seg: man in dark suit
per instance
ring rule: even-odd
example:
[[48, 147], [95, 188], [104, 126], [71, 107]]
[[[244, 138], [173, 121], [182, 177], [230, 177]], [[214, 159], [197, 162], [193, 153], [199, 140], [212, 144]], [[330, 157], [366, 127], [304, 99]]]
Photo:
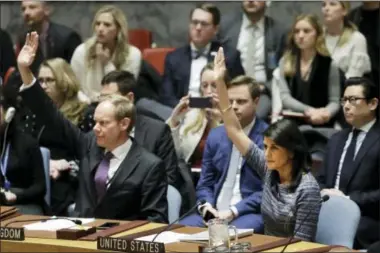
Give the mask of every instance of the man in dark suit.
[[[221, 45], [219, 42], [212, 41], [218, 31], [220, 20], [220, 11], [215, 5], [207, 3], [198, 6], [191, 11], [189, 28], [190, 40], [189, 44], [174, 51], [168, 54], [165, 60], [165, 66], [162, 89], [160, 91], [160, 101], [164, 104], [171, 107], [176, 106], [180, 99], [189, 93], [194, 96], [199, 96], [200, 89], [200, 74], [202, 69], [208, 62], [213, 61], [213, 58]], [[226, 65], [230, 78], [245, 74], [240, 61], [240, 55], [238, 51], [232, 48], [223, 46], [226, 57]]]
[[[211, 130], [207, 140], [202, 161], [201, 175], [197, 187], [197, 197], [198, 201], [203, 200], [207, 202], [204, 208], [200, 210], [201, 215], [197, 214], [193, 214], [180, 221], [181, 224], [192, 226], [204, 226], [203, 220], [206, 210], [210, 212], [216, 217], [226, 219], [238, 228], [253, 228], [256, 233], [262, 233], [264, 227], [261, 212], [262, 181], [253, 169], [248, 166], [239, 152], [229, 139], [224, 126], [219, 126]], [[252, 78], [244, 76], [239, 76], [231, 81], [228, 87], [228, 92], [229, 98], [232, 102], [232, 107], [237, 115], [245, 133], [261, 148], [263, 148], [263, 133], [268, 127], [266, 123], [255, 116], [255, 111], [258, 103], [260, 92], [259, 85]]]
[[37, 51], [35, 60], [31, 68], [34, 73], [37, 73], [40, 64], [45, 60], [58, 57], [65, 59], [69, 64], [76, 47], [82, 43], [80, 36], [73, 30], [65, 26], [50, 21], [49, 17], [52, 7], [45, 1], [31, 1], [22, 1], [21, 5], [21, 9], [26, 31], [22, 32], [17, 43], [19, 48], [21, 49], [25, 42], [25, 36], [27, 32], [33, 31], [37, 31], [40, 36], [40, 45]]
[[3, 81], [5, 75], [7, 71], [10, 67], [15, 67], [16, 65], [16, 60], [15, 53], [14, 53], [12, 40], [7, 32], [1, 29], [0, 30], [0, 77]]
[[220, 30], [218, 37], [221, 42], [239, 50], [241, 54], [241, 61], [245, 71], [246, 75], [250, 76], [260, 83], [262, 93], [257, 112], [257, 117], [266, 118], [270, 112], [271, 108], [270, 95], [271, 82], [272, 78], [272, 73], [277, 66], [285, 46], [285, 30], [282, 24], [265, 15], [267, 2], [265, 1], [251, 1], [245, 0], [242, 4], [242, 12], [238, 12], [233, 15], [227, 16], [222, 20]]
[[[135, 125], [132, 129], [130, 135], [135, 138], [136, 142], [143, 147], [164, 161], [168, 184], [178, 187], [178, 164], [173, 141], [170, 129], [164, 122], [137, 113]], [[134, 91], [137, 85], [133, 74], [129, 72], [120, 70], [122, 71], [112, 71], [103, 77], [101, 85], [102, 85], [101, 96], [117, 94], [127, 97], [133, 104], [134, 100]], [[85, 113], [85, 118], [80, 128], [85, 132], [91, 131], [95, 125], [95, 122], [93, 117], [97, 103], [94, 103], [88, 107]]]
[[357, 203], [361, 211], [361, 217], [356, 236], [355, 248], [366, 248], [373, 243], [380, 239], [380, 160], [380, 126], [376, 119], [376, 115], [378, 108], [378, 92], [376, 86], [368, 80], [364, 78], [351, 78], [346, 81], [346, 86], [343, 97], [341, 102], [344, 110], [345, 121], [353, 127], [341, 131], [332, 136], [327, 146], [324, 164], [320, 171], [319, 180], [322, 195], [336, 195], [346, 197]]
[[135, 118], [135, 109], [133, 103], [123, 96], [115, 95], [108, 97], [97, 106], [94, 117], [96, 122], [93, 132], [85, 134], [78, 128], [65, 119], [45, 93], [33, 75], [29, 68], [33, 61], [38, 45], [38, 35], [34, 31], [27, 39], [25, 44], [18, 57], [18, 67], [22, 78], [23, 84], [20, 89], [23, 101], [39, 119], [45, 123], [50, 128], [55, 129], [57, 136], [61, 136], [62, 141], [61, 145], [66, 146], [74, 152], [80, 161], [79, 180], [79, 189], [75, 208], [80, 217], [89, 217], [130, 220], [145, 219], [157, 222], [168, 222], [167, 184], [166, 174], [161, 160], [157, 157], [138, 145], [134, 139], [128, 136], [134, 126]]

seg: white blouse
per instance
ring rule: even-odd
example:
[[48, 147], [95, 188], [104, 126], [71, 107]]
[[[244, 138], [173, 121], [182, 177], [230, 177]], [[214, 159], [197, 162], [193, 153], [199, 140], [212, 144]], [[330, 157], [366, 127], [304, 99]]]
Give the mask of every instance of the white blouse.
[[[97, 101], [99, 95], [101, 90], [101, 81], [103, 76], [117, 69], [111, 61], [108, 62], [104, 67], [100, 61], [101, 60], [96, 59], [92, 68], [90, 70], [86, 65], [86, 47], [85, 43], [81, 43], [75, 50], [71, 60], [71, 65], [81, 85], [81, 89], [86, 96], [92, 101]], [[139, 49], [129, 44], [129, 53], [125, 63], [121, 66], [120, 70], [130, 71], [135, 77], [137, 79], [140, 72], [141, 63], [142, 59], [142, 55]]]
[[362, 77], [366, 73], [371, 72], [371, 64], [369, 56], [367, 50], [367, 42], [365, 37], [359, 31], [354, 31], [351, 37], [344, 45], [339, 47], [338, 44], [341, 36], [333, 36], [326, 33], [325, 38], [326, 45], [329, 52], [332, 58], [335, 63], [345, 74], [345, 78], [356, 77]]

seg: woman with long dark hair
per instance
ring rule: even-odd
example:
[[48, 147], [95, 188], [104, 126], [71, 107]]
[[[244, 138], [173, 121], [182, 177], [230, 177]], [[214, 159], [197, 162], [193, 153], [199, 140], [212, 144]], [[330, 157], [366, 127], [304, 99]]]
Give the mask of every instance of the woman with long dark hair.
[[[304, 137], [294, 122], [286, 119], [278, 121], [270, 126], [264, 133], [264, 152], [253, 142], [249, 138], [242, 129], [229, 101], [227, 90], [223, 77], [226, 67], [225, 68], [223, 48], [220, 48], [214, 62], [215, 67], [214, 70], [219, 100], [219, 105], [226, 130], [229, 137], [233, 143], [242, 154], [252, 169], [256, 170], [264, 182], [261, 210], [264, 221], [264, 228], [265, 234], [275, 236], [285, 237], [292, 236], [295, 232], [295, 237], [304, 240], [310, 241], [314, 240], [316, 232], [320, 207], [320, 201], [321, 197], [318, 183], [309, 171], [311, 160]], [[309, 216], [301, 226], [301, 221], [305, 219], [309, 212]]]

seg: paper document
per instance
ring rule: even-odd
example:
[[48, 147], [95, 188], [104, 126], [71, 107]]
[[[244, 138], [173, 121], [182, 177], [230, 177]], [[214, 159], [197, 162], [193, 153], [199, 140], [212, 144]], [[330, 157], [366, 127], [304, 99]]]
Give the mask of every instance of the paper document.
[[[209, 239], [209, 232], [207, 231], [203, 231], [203, 232], [192, 234], [187, 235], [180, 238], [180, 241], [195, 242], [199, 242], [208, 241]], [[246, 236], [252, 235], [254, 231], [253, 229], [237, 229], [238, 237], [238, 238]], [[229, 230], [229, 235], [232, 240], [235, 237], [234, 230], [232, 229]]]
[[[75, 223], [69, 220], [65, 219], [61, 219], [57, 218], [58, 219], [53, 219], [51, 220], [38, 222], [26, 225], [23, 227], [27, 230], [36, 230], [51, 231], [55, 231], [72, 227], [77, 225]], [[82, 221], [82, 225], [92, 222], [96, 219], [92, 218], [88, 218], [86, 219], [76, 219]]]
[[[155, 239], [155, 243], [156, 242], [167, 244], [170, 243], [179, 242], [181, 237], [187, 236], [187, 234], [176, 233], [171, 231], [166, 231], [162, 233]], [[145, 237], [136, 238], [135, 240], [146, 241], [152, 241], [153, 239], [157, 234], [152, 234], [154, 235], [143, 236]]]

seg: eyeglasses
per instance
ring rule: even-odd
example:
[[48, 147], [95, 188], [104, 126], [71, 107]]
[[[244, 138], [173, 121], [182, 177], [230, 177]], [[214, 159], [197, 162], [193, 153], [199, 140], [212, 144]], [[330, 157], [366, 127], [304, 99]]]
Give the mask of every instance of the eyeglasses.
[[362, 100], [367, 100], [367, 98], [361, 97], [344, 97], [340, 99], [340, 102], [341, 106], [344, 106], [346, 103], [348, 101], [350, 105], [357, 105], [357, 101]]
[[56, 80], [54, 78], [50, 78], [49, 77], [45, 78], [38, 78], [38, 82], [41, 84], [43, 83], [50, 84], [54, 83]]
[[190, 23], [191, 25], [196, 27], [199, 23], [201, 26], [202, 27], [207, 27], [211, 25], [211, 24], [205, 21], [195, 20], [191, 20]]

